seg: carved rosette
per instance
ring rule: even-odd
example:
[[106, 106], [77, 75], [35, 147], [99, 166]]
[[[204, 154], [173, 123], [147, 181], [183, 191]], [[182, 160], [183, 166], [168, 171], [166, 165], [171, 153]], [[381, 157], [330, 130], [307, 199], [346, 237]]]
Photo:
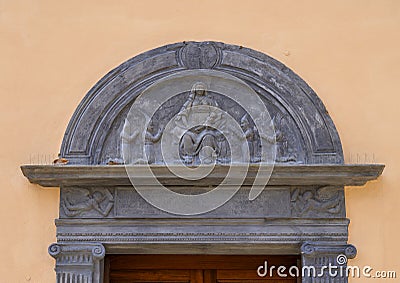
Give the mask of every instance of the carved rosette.
[[356, 247], [350, 244], [318, 243], [312, 243], [306, 242], [301, 246], [302, 264], [303, 271], [302, 282], [307, 283], [313, 282], [317, 283], [322, 282], [331, 282], [348, 283], [346, 270], [347, 264], [347, 260], [355, 257], [357, 252]]
[[75, 244], [68, 244], [54, 243], [48, 247], [48, 251], [51, 256], [56, 259], [56, 265], [55, 269], [56, 273], [56, 282], [59, 283], [63, 282], [78, 283], [84, 282], [87, 283], [98, 283], [102, 282], [103, 259], [105, 255], [105, 249], [103, 245], [99, 243]]

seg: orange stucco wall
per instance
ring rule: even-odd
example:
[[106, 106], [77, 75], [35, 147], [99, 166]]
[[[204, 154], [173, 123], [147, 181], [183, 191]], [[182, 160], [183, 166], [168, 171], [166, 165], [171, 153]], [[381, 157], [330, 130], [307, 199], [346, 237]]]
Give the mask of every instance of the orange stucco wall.
[[[58, 188], [46, 189], [30, 184], [21, 174], [19, 166], [31, 162], [38, 163], [37, 156], [57, 155], [65, 128], [74, 110], [89, 88], [108, 71], [127, 59], [147, 50], [169, 43], [187, 40], [213, 40], [245, 46], [267, 53], [291, 68], [310, 84], [326, 105], [340, 133], [347, 160], [355, 161], [358, 153], [361, 163], [366, 157], [387, 165], [382, 178], [361, 188], [348, 188], [346, 192], [348, 216], [351, 220], [349, 241], [357, 246], [359, 254], [350, 264], [369, 265], [377, 269], [396, 270], [400, 278], [398, 233], [400, 218], [400, 149], [399, 112], [400, 96], [400, 1], [393, 0], [357, 1], [165, 1], [10, 1], [0, 1], [0, 123], [1, 127], [0, 170], [0, 282], [54, 282], [53, 261], [47, 253], [47, 246], [55, 240], [54, 220], [58, 214]], [[382, 282], [382, 279], [354, 279], [350, 282]]]

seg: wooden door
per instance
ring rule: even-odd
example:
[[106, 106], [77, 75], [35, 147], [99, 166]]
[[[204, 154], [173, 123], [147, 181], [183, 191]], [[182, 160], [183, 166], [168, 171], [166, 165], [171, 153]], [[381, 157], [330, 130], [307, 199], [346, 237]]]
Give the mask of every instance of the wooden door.
[[299, 262], [299, 256], [281, 256], [239, 255], [235, 256], [215, 255], [112, 255], [106, 256], [105, 263], [105, 283], [159, 283], [163, 282], [170, 283], [260, 283], [264, 282], [269, 283], [294, 283], [299, 282], [299, 278], [289, 277], [281, 277], [275, 272], [270, 276], [260, 277], [257, 273], [258, 266], [263, 265], [266, 259], [269, 266], [285, 266], [287, 271], [290, 266], [298, 266]]

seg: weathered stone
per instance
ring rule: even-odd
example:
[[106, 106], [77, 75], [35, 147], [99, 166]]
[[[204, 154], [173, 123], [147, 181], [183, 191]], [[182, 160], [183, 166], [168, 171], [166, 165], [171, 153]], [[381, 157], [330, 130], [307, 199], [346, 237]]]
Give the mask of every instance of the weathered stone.
[[[384, 165], [344, 165], [342, 149], [338, 133], [324, 106], [313, 90], [299, 77], [287, 67], [266, 55], [249, 49], [217, 42], [184, 42], [164, 46], [136, 56], [110, 72], [91, 89], [76, 110], [67, 128], [61, 148], [61, 157], [68, 160], [68, 165], [43, 166], [25, 165], [21, 169], [30, 182], [44, 186], [60, 186], [60, 217], [56, 221], [58, 242], [49, 247], [49, 252], [56, 260], [57, 282], [102, 282], [104, 253], [191, 254], [302, 254], [302, 265], [310, 265], [320, 272], [325, 264], [337, 264], [339, 254], [352, 259], [356, 253], [355, 247], [347, 244], [349, 220], [345, 218], [344, 185], [364, 185], [367, 181], [375, 179], [382, 173]], [[216, 209], [200, 215], [182, 216], [165, 212], [148, 204], [132, 186], [127, 170], [149, 190], [153, 175], [170, 190], [183, 194], [199, 194], [210, 191], [226, 177], [233, 155], [244, 146], [249, 146], [249, 169], [241, 163], [234, 165], [248, 173], [243, 180], [233, 175], [229, 185], [241, 185], [240, 189], [228, 202]], [[214, 160], [218, 163], [206, 179], [185, 180], [174, 175], [169, 169], [182, 170], [187, 166], [173, 165], [168, 169], [161, 153], [160, 139], [164, 135], [174, 136], [176, 128], [183, 127], [192, 117], [190, 108], [195, 105], [208, 106], [200, 125], [181, 133], [177, 151], [183, 164], [197, 166], [200, 162]], [[185, 81], [190, 87], [160, 105], [144, 100], [145, 105], [154, 106], [154, 114], [144, 130], [138, 131], [143, 122], [131, 116], [130, 107], [144, 97], [144, 93], [162, 81], [175, 76], [185, 80], [185, 74], [196, 74], [199, 81]], [[250, 198], [249, 189], [255, 180], [260, 166], [267, 161], [259, 147], [264, 142], [276, 150], [272, 175], [261, 194], [255, 199]], [[206, 84], [211, 78], [224, 80], [226, 92], [243, 90], [237, 100], [250, 98], [253, 93], [261, 102], [254, 109], [262, 105], [266, 110], [253, 119], [235, 99], [228, 98]], [[303, 276], [301, 282], [347, 282], [347, 276], [332, 276], [324, 272], [321, 277]], [[227, 113], [239, 125], [236, 129], [225, 127], [227, 118], [219, 115], [218, 109]], [[226, 134], [237, 134], [240, 144], [227, 145]], [[166, 122], [179, 114], [182, 119], [169, 129]], [[151, 163], [151, 175], [137, 163]], [[145, 144], [137, 146], [136, 139], [141, 134]], [[274, 125], [273, 134], [261, 130]], [[174, 84], [162, 90], [174, 91]], [[158, 96], [170, 94], [157, 91]]]
[[303, 282], [330, 282], [347, 283], [348, 274], [346, 269], [347, 265], [347, 260], [355, 257], [357, 252], [356, 248], [352, 245], [346, 244], [335, 244], [316, 242], [318, 243], [312, 243], [306, 242], [301, 247], [303, 272]]
[[[172, 74], [180, 72], [186, 68], [193, 69], [210, 69], [232, 75], [246, 83], [262, 98], [272, 117], [281, 117], [276, 120], [276, 124], [280, 129], [287, 152], [280, 156], [277, 161], [296, 161], [309, 164], [318, 163], [343, 164], [343, 157], [340, 140], [332, 121], [322, 103], [309, 86], [288, 68], [268, 56], [246, 48], [214, 42], [197, 43], [193, 42], [173, 44], [152, 50], [131, 59], [109, 73], [92, 88], [83, 100], [74, 114], [66, 132], [61, 151], [61, 156], [68, 159], [71, 164], [105, 164], [108, 160], [121, 158], [120, 134], [130, 106], [140, 93], [155, 82]], [[108, 109], [103, 109], [105, 105], [109, 105]]]
[[73, 244], [67, 244], [55, 243], [49, 246], [48, 251], [51, 256], [56, 259], [56, 265], [55, 269], [56, 273], [56, 282], [59, 283], [69, 282], [74, 283], [103, 283], [103, 259], [105, 255], [105, 249], [103, 245], [98, 243], [89, 243], [81, 244], [77, 243]]
[[[279, 186], [311, 186], [316, 185], [327, 186], [331, 185], [338, 186], [361, 186], [365, 184], [369, 181], [374, 180], [380, 176], [384, 168], [383, 164], [378, 164], [330, 165], [283, 165], [275, 164], [268, 185]], [[125, 166], [116, 165], [110, 166], [80, 166], [23, 165], [21, 168], [23, 173], [29, 180], [32, 183], [47, 187], [70, 186], [88, 186], [92, 185], [109, 186], [132, 186], [129, 180]], [[154, 165], [152, 171], [162, 184], [174, 186], [178, 185], [185, 186], [189, 186], [194, 185], [192, 181], [176, 178], [166, 167], [162, 166]], [[196, 182], [197, 186], [207, 186], [221, 182], [229, 170], [229, 166], [217, 165], [210, 175], [203, 179]], [[258, 165], [249, 165], [248, 173], [243, 183], [245, 185], [251, 185], [258, 171]], [[152, 176], [144, 175], [141, 167], [136, 167], [137, 174], [137, 178], [144, 182]]]

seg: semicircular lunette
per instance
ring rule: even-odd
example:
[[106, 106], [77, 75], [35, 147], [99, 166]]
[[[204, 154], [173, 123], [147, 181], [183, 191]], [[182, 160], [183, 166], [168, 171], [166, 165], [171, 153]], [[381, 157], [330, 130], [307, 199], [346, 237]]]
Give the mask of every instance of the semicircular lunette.
[[[121, 135], [130, 107], [143, 91], [159, 80], [185, 70], [200, 71], [210, 69], [231, 75], [243, 81], [259, 95], [269, 112], [274, 123], [277, 155], [276, 163], [301, 163], [305, 164], [320, 163], [343, 163], [343, 153], [338, 133], [322, 102], [311, 88], [298, 76], [283, 64], [264, 54], [250, 49], [218, 42], [184, 42], [167, 45], [138, 55], [117, 67], [101, 79], [86, 95], [72, 117], [64, 137], [61, 149], [61, 156], [68, 159], [70, 164], [105, 164], [109, 162], [122, 163]], [[155, 137], [164, 120], [181, 108], [190, 93], [182, 93], [167, 103], [162, 110], [156, 114], [152, 122]], [[245, 115], [236, 102], [211, 91], [209, 95], [211, 99], [215, 100], [221, 109], [230, 113], [240, 124]], [[158, 154], [159, 143], [154, 139], [154, 154], [151, 163], [163, 163]], [[252, 157], [252, 162], [258, 162], [257, 148]], [[256, 149], [260, 137], [255, 133], [254, 144]], [[252, 128], [254, 122], [249, 119], [248, 123]]]

